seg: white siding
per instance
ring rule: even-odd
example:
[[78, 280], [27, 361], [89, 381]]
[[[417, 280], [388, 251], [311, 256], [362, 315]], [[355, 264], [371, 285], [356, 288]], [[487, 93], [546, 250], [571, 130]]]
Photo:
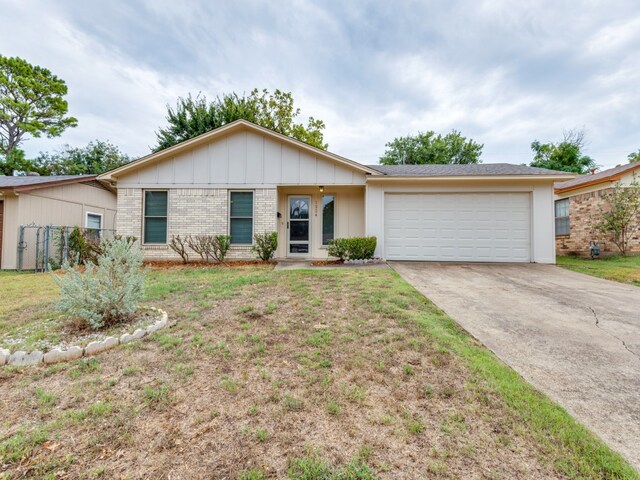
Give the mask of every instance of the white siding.
[[118, 179], [118, 188], [131, 188], [135, 187], [150, 188], [194, 187], [203, 188], [250, 188], [271, 187], [287, 185], [365, 185], [366, 175], [360, 171], [267, 137], [251, 131], [241, 131], [212, 141], [208, 144], [177, 155], [124, 175]]

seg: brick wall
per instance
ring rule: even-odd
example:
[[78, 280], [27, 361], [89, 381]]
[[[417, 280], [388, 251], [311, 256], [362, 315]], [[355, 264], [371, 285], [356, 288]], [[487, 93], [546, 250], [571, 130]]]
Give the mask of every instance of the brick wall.
[[[225, 189], [168, 189], [168, 224], [167, 231], [168, 239], [176, 235], [228, 234], [228, 213], [229, 191]], [[143, 189], [118, 189], [118, 211], [116, 224], [117, 234], [130, 235], [142, 238], [143, 205]], [[277, 230], [277, 189], [254, 189], [254, 234]], [[147, 260], [180, 260], [179, 256], [166, 245], [148, 245], [143, 247]], [[251, 259], [256, 257], [250, 250], [251, 246], [232, 246], [227, 258], [240, 259]], [[191, 251], [190, 258], [201, 259], [198, 255]]]
[[[558, 255], [564, 255], [575, 254], [583, 256], [589, 256], [589, 240], [598, 241], [603, 255], [620, 253], [617, 246], [612, 242], [610, 236], [605, 236], [595, 230], [594, 226], [598, 220], [601, 208], [606, 208], [607, 203], [604, 196], [613, 189], [610, 188], [578, 195], [569, 198], [570, 234], [565, 236], [556, 236], [556, 251]], [[640, 253], [640, 234], [636, 233], [630, 242], [628, 251], [632, 253]]]

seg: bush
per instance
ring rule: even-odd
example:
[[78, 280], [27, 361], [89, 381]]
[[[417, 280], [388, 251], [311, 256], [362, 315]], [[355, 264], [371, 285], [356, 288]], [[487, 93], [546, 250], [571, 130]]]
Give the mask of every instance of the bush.
[[332, 240], [328, 247], [328, 254], [333, 257], [336, 257], [343, 261], [346, 259], [355, 260], [372, 259], [374, 256], [377, 243], [377, 240], [375, 236], [369, 237], [362, 237], [340, 238]]
[[211, 247], [211, 253], [217, 262], [223, 262], [230, 248], [231, 244], [231, 237], [227, 235], [217, 235], [212, 237], [210, 241]]
[[56, 306], [65, 316], [76, 321], [79, 327], [87, 327], [95, 330], [107, 327], [130, 319], [137, 310], [138, 304], [143, 296], [144, 269], [142, 269], [143, 253], [135, 241], [128, 238], [114, 238], [101, 241], [101, 252], [97, 258], [97, 264], [88, 261], [84, 270], [72, 267], [66, 261], [63, 266], [64, 274], [53, 276], [60, 287], [60, 298]]
[[177, 235], [173, 235], [169, 243], [169, 247], [174, 251], [181, 257], [183, 264], [187, 263], [189, 259], [188, 253], [186, 249], [188, 245], [188, 238]]
[[185, 240], [189, 247], [195, 252], [200, 255], [201, 259], [208, 262], [210, 257], [212, 256], [211, 245], [211, 236], [207, 235], [199, 235], [194, 237], [188, 236]]
[[256, 253], [259, 259], [264, 261], [268, 261], [272, 259], [278, 246], [277, 236], [277, 232], [267, 232], [262, 234], [256, 234], [254, 237], [254, 245], [251, 250]]
[[327, 250], [329, 256], [336, 257], [343, 261], [348, 258], [348, 244], [347, 239], [343, 238], [339, 238], [330, 241]]
[[75, 226], [69, 235], [68, 240], [69, 258], [77, 264], [84, 264], [88, 262], [95, 263], [98, 255], [101, 253], [100, 242], [99, 237], [94, 234], [90, 234], [86, 231], [82, 231], [79, 227]]

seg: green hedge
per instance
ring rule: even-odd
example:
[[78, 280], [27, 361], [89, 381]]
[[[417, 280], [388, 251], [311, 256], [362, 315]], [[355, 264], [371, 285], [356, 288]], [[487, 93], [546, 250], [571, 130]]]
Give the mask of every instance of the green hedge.
[[374, 235], [370, 237], [362, 237], [340, 238], [332, 240], [329, 244], [328, 249], [328, 254], [333, 257], [337, 257], [341, 260], [353, 260], [372, 259], [374, 256], [377, 243], [377, 239]]

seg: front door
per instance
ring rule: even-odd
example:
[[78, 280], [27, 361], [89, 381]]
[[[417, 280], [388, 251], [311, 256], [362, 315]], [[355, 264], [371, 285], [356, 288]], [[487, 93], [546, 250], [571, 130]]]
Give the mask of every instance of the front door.
[[287, 256], [309, 256], [310, 252], [310, 196], [289, 196], [288, 221], [288, 237]]

